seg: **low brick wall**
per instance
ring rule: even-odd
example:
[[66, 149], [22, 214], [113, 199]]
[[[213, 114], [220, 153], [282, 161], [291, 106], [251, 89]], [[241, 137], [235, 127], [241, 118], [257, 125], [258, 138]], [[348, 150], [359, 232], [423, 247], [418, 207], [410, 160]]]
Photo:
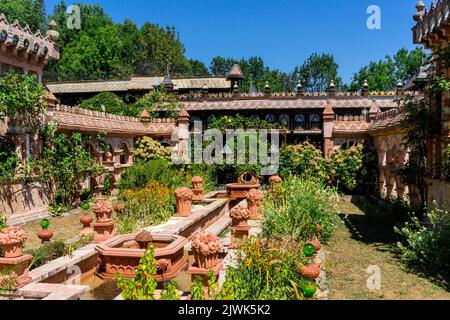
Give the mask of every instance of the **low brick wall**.
[[9, 219], [15, 216], [24, 215], [33, 215], [37, 213], [42, 213], [48, 211], [48, 191], [46, 187], [39, 183], [34, 183], [27, 185], [21, 181], [17, 181], [7, 184], [0, 184], [0, 212], [4, 213], [8, 219]]

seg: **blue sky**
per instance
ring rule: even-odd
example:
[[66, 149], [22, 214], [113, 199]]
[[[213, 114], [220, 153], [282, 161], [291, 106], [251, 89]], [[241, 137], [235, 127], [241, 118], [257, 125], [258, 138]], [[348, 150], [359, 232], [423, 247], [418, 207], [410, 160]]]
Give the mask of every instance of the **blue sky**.
[[[208, 66], [212, 57], [219, 55], [238, 59], [242, 57], [261, 56], [269, 67], [289, 71], [301, 63], [313, 52], [325, 52], [332, 53], [340, 66], [340, 75], [348, 82], [354, 73], [370, 61], [382, 59], [387, 54], [393, 54], [402, 47], [413, 48], [411, 29], [414, 23], [412, 18], [417, 0], [128, 0], [81, 0], [86, 3], [99, 3], [114, 20], [121, 23], [125, 18], [130, 18], [140, 25], [147, 21], [165, 26], [172, 25], [176, 27], [185, 46], [187, 57], [204, 61]], [[365, 24], [369, 16], [366, 12], [369, 5], [378, 5], [381, 10], [381, 30], [369, 30]], [[47, 13], [52, 13], [54, 5], [60, 0], [46, 0]], [[67, 5], [76, 1], [66, 0]], [[424, 1], [428, 7], [431, 1]]]

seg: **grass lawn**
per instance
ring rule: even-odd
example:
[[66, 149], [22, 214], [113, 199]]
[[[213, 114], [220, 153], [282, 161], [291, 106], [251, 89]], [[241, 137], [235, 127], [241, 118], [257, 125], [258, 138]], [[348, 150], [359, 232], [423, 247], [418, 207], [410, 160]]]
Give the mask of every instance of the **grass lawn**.
[[[68, 216], [57, 217], [53, 218], [49, 218], [50, 222], [49, 229], [53, 231], [54, 235], [52, 241], [58, 240], [62, 240], [66, 241], [75, 238], [79, 233], [82, 229], [82, 225], [79, 220], [81, 215], [83, 214], [81, 210]], [[37, 237], [37, 233], [41, 228], [39, 224], [40, 220], [28, 223], [20, 226], [27, 234], [28, 238], [24, 245], [24, 249], [30, 249], [39, 247], [41, 244], [41, 240]]]
[[[327, 274], [330, 292], [329, 299], [336, 300], [346, 300], [350, 299], [363, 300], [375, 299], [398, 300], [431, 299], [450, 300], [450, 293], [434, 281], [421, 276], [408, 268], [400, 262], [393, 249], [399, 239], [392, 229], [403, 218], [393, 213], [377, 206], [363, 207], [348, 203], [340, 203], [340, 219], [335, 235], [325, 247], [327, 258]], [[367, 272], [367, 267], [377, 265], [381, 271], [381, 290], [370, 291], [367, 287], [367, 281], [370, 276]]]

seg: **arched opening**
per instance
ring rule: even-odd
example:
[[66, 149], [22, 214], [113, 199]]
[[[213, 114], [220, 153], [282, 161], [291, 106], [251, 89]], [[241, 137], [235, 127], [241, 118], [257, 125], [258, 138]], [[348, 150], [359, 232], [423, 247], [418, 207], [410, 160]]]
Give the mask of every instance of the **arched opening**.
[[297, 114], [295, 117], [294, 122], [295, 120], [294, 129], [297, 130], [304, 130], [305, 128], [305, 116], [301, 114]]
[[320, 116], [316, 114], [312, 114], [311, 116], [310, 114], [310, 129], [313, 130], [320, 130]]
[[120, 164], [124, 165], [129, 163], [130, 158], [130, 154], [128, 146], [124, 143], [121, 146], [121, 150], [122, 150], [120, 154]]

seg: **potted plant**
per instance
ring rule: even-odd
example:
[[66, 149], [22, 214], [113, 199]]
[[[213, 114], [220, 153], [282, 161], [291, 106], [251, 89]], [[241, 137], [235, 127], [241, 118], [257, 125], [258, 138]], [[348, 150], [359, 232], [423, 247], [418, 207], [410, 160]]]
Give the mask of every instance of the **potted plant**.
[[54, 233], [50, 230], [48, 228], [50, 225], [50, 221], [47, 219], [43, 219], [40, 221], [40, 225], [42, 229], [37, 234], [39, 239], [41, 239], [42, 243], [43, 244], [50, 241], [51, 238], [53, 237]]

